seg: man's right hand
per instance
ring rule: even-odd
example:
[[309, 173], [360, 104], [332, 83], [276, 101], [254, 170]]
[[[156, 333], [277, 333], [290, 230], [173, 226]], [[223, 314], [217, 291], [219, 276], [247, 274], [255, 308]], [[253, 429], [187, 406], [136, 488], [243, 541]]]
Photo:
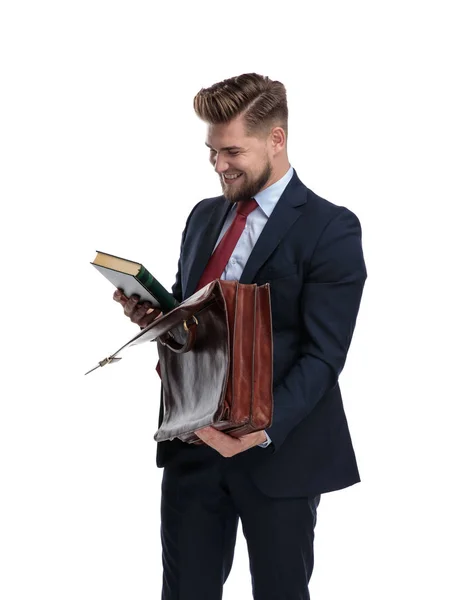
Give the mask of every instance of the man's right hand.
[[139, 302], [140, 298], [138, 295], [132, 295], [129, 299], [125, 296], [122, 290], [117, 289], [113, 295], [113, 299], [120, 304], [121, 304], [124, 310], [124, 314], [130, 318], [132, 322], [143, 328], [148, 325], [162, 314], [161, 310], [154, 307], [151, 303], [146, 301], [141, 303]]

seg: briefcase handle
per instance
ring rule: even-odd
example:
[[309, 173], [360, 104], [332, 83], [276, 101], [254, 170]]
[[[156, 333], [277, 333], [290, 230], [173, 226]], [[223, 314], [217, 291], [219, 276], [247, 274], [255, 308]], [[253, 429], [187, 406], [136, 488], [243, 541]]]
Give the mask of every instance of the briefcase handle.
[[191, 318], [191, 323], [187, 324], [187, 320], [182, 321], [184, 328], [187, 333], [187, 339], [184, 344], [181, 344], [176, 341], [171, 331], [159, 336], [158, 341], [163, 345], [167, 347], [175, 353], [180, 354], [191, 351], [196, 341], [196, 334], [198, 322], [197, 318], [193, 315]]

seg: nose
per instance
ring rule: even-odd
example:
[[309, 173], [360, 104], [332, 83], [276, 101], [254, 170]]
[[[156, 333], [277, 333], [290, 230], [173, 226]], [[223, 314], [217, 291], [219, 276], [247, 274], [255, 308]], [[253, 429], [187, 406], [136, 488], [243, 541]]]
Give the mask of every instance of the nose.
[[228, 162], [221, 155], [217, 155], [216, 160], [215, 158], [214, 166], [216, 173], [221, 174], [227, 171], [229, 167]]

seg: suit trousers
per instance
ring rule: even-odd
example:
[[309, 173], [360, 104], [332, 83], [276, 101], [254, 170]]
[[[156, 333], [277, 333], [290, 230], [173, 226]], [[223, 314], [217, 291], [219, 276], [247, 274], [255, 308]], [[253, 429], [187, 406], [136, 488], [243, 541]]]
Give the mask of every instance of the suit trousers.
[[308, 586], [314, 563], [313, 549], [314, 533], [320, 496], [312, 497], [275, 498], [264, 495], [253, 482], [241, 461], [223, 457], [212, 449], [203, 448], [212, 451], [210, 458], [165, 467], [162, 482], [161, 511], [161, 527], [163, 578], [162, 600], [221, 600], [224, 584], [229, 575], [233, 561], [238, 522], [240, 518], [248, 549], [253, 596], [255, 600], [309, 600]]

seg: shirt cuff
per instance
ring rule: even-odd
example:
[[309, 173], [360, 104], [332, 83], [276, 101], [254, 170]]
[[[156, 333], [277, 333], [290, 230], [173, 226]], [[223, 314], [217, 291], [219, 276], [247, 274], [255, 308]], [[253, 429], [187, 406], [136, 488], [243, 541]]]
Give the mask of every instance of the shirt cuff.
[[265, 430], [266, 437], [267, 435], [267, 439], [264, 443], [258, 444], [259, 447], [264, 448], [268, 447], [272, 442], [272, 441], [267, 432]]

